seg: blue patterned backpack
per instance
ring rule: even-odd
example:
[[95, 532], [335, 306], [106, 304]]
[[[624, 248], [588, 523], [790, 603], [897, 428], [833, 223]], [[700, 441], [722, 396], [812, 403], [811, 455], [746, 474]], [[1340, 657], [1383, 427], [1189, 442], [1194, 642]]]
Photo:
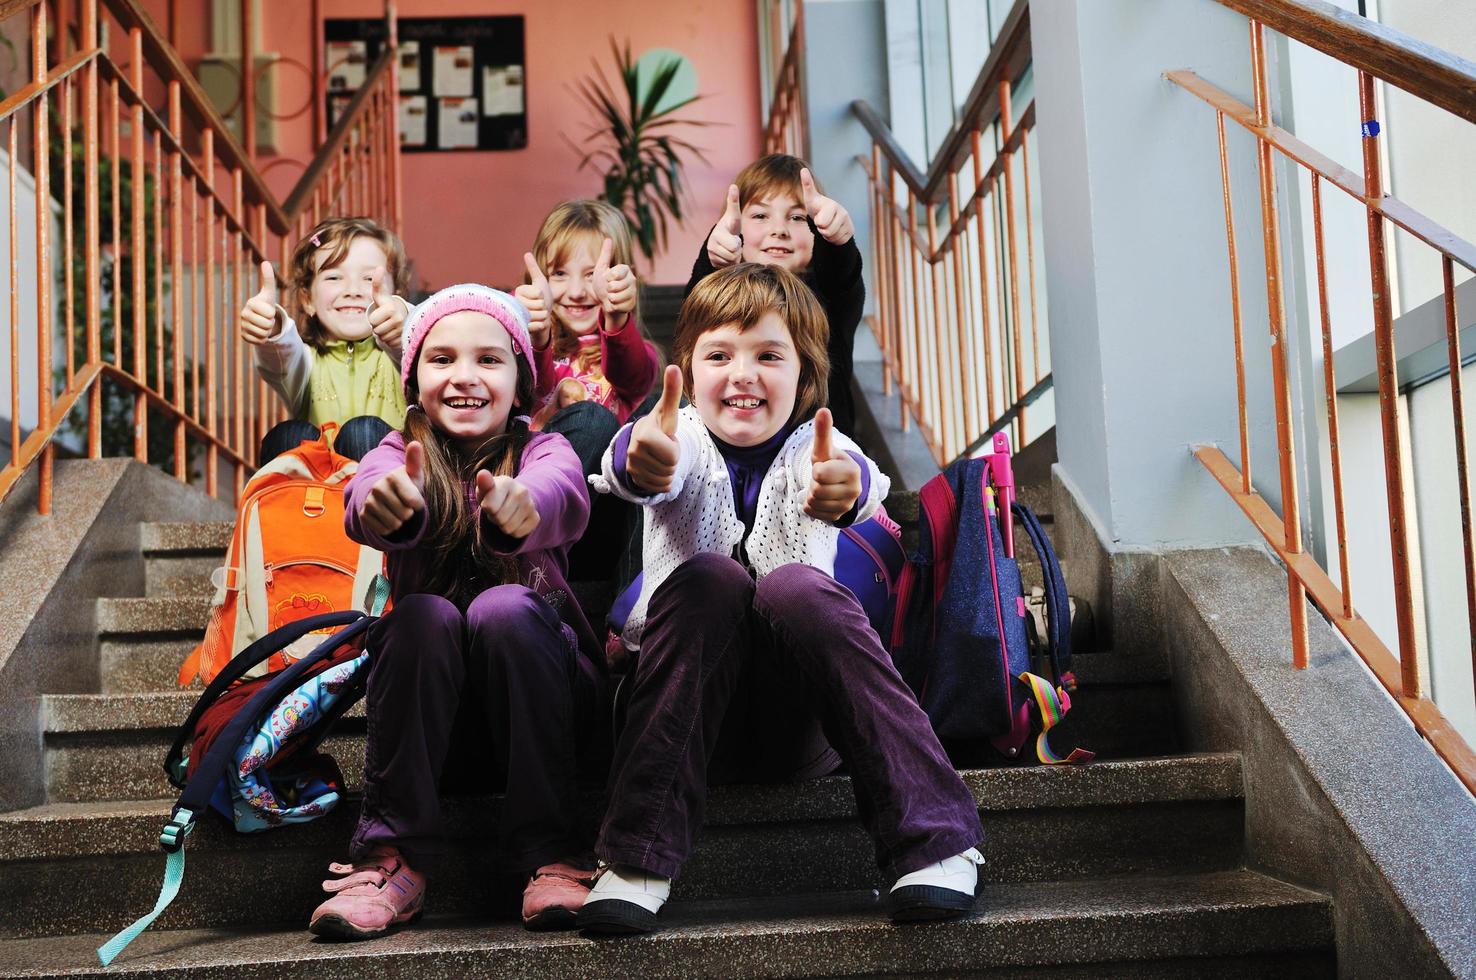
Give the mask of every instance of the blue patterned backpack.
[[[357, 611], [328, 613], [291, 622], [252, 643], [216, 676], [201, 695], [166, 756], [163, 767], [172, 784], [182, 791], [158, 842], [167, 855], [164, 882], [155, 908], [119, 933], [97, 951], [105, 967], [164, 912], [178, 894], [184, 876], [184, 841], [207, 809], [216, 809], [244, 834], [312, 820], [331, 811], [343, 798], [343, 777], [334, 761], [316, 749], [333, 725], [364, 693], [369, 655], [365, 648], [366, 633], [386, 604], [389, 584], [381, 575], [374, 580], [370, 615]], [[331, 633], [306, 656], [267, 676], [244, 680], [252, 668], [306, 635], [320, 632]]]

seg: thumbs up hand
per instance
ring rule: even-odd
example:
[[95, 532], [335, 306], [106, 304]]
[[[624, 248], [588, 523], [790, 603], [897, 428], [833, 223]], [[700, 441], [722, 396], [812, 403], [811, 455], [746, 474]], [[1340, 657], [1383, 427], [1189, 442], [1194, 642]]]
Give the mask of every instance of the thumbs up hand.
[[530, 340], [534, 347], [542, 349], [548, 345], [551, 326], [551, 315], [553, 307], [552, 291], [546, 277], [531, 253], [525, 253], [523, 258], [530, 283], [517, 286], [513, 294], [529, 312], [529, 328]]
[[833, 422], [829, 409], [823, 408], [817, 412], [814, 422], [814, 440], [812, 448], [812, 471], [809, 491], [803, 510], [809, 517], [832, 524], [851, 510], [859, 499], [862, 488], [860, 468], [851, 454], [835, 449], [832, 438]]
[[844, 244], [854, 238], [854, 226], [847, 210], [836, 201], [820, 194], [808, 169], [802, 169], [800, 175], [804, 205], [820, 235], [834, 245]]
[[710, 261], [716, 270], [735, 264], [741, 260], [742, 241], [741, 232], [741, 217], [738, 186], [734, 184], [729, 187], [724, 211], [710, 235], [707, 242], [707, 253]]
[[405, 307], [395, 296], [387, 271], [382, 266], [373, 273], [373, 295], [367, 318], [372, 331], [382, 346], [387, 349], [399, 349], [405, 321]]
[[419, 442], [411, 442], [405, 449], [405, 464], [382, 477], [371, 489], [361, 508], [360, 515], [367, 529], [376, 534], [386, 537], [398, 531], [417, 513], [425, 510], [424, 487], [424, 450]]
[[664, 373], [661, 399], [653, 410], [635, 423], [628, 446], [626, 460], [626, 474], [635, 486], [652, 494], [666, 493], [671, 489], [680, 456], [680, 445], [676, 437], [679, 405], [682, 392], [682, 372], [677, 365], [669, 365]]
[[476, 491], [479, 507], [498, 529], [511, 537], [519, 539], [526, 538], [541, 522], [531, 492], [515, 478], [503, 475], [495, 476], [486, 470], [479, 470], [476, 475]]
[[606, 237], [596, 264], [593, 275], [595, 289], [606, 318], [606, 329], [613, 332], [621, 328], [635, 309], [636, 301], [637, 281], [633, 271], [629, 265], [622, 263], [611, 266], [613, 243]]
[[243, 340], [252, 345], [261, 345], [277, 335], [281, 328], [278, 306], [279, 302], [279, 291], [272, 265], [266, 260], [260, 264], [261, 286], [257, 294], [250, 298], [242, 309], [239, 318], [239, 328]]

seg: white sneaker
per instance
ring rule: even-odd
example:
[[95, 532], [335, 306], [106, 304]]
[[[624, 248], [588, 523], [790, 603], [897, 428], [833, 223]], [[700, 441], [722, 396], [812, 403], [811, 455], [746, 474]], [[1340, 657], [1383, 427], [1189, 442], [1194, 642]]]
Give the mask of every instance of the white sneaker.
[[954, 917], [972, 911], [978, 882], [978, 867], [984, 864], [984, 858], [976, 848], [970, 848], [962, 853], [902, 876], [895, 883], [888, 896], [893, 921], [926, 921]]
[[647, 933], [655, 929], [657, 916], [669, 897], [671, 885], [670, 879], [650, 874], [628, 865], [611, 866], [601, 863], [596, 881], [578, 913], [578, 927], [582, 930], [611, 934]]

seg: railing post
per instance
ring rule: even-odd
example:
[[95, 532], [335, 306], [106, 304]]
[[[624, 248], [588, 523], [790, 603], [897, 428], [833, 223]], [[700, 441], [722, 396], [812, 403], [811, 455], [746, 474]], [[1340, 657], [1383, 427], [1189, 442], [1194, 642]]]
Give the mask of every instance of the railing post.
[[[97, 57], [93, 56], [84, 70], [83, 91], [84, 160], [84, 249], [87, 331], [87, 367], [101, 364], [101, 292], [99, 170], [99, 71]], [[101, 458], [101, 400], [102, 380], [99, 375], [89, 387], [87, 413], [88, 423], [87, 452], [90, 459]], [[80, 11], [81, 22], [80, 43], [83, 50], [93, 50], [97, 45], [97, 0], [82, 0]]]
[[[38, 359], [37, 430], [43, 432], [50, 429], [52, 404], [51, 354], [52, 302], [51, 270], [50, 209], [43, 203], [51, 201], [49, 175], [49, 110], [47, 96], [36, 99], [33, 120], [33, 178], [35, 183], [37, 263], [37, 355]], [[40, 85], [47, 79], [47, 3], [42, 3], [32, 8], [31, 17], [34, 80]], [[49, 439], [41, 453], [39, 476], [39, 513], [50, 514], [52, 492], [54, 449]], [[18, 165], [13, 155], [8, 165], [12, 172]], [[11, 357], [18, 358], [18, 351], [12, 346]], [[19, 451], [19, 442], [12, 445], [13, 454]], [[13, 192], [10, 207], [14, 208]]]
[[135, 100], [131, 108], [130, 121], [132, 150], [130, 168], [131, 206], [131, 238], [130, 251], [132, 280], [133, 376], [138, 385], [134, 397], [134, 456], [140, 462], [148, 462], [148, 401], [143, 389], [146, 385], [146, 358], [147, 324], [146, 293], [147, 251], [145, 240], [146, 189], [144, 115], [141, 99], [143, 91], [143, 54], [142, 31], [135, 27], [129, 31], [131, 53], [130, 80]]
[[[1300, 554], [1302, 550], [1298, 494], [1295, 473], [1295, 441], [1293, 431], [1282, 276], [1279, 221], [1276, 209], [1276, 182], [1271, 143], [1258, 135], [1257, 153], [1273, 382], [1285, 546], [1289, 554]], [[1300, 579], [1288, 572], [1289, 607], [1294, 666], [1302, 670], [1308, 665], [1308, 642], [1305, 589]], [[1271, 124], [1271, 111], [1265, 60], [1263, 27], [1253, 20], [1250, 26], [1257, 124], [1263, 130]]]
[[1414, 620], [1411, 569], [1405, 499], [1402, 440], [1391, 298], [1383, 215], [1373, 206], [1384, 197], [1378, 138], [1379, 129], [1372, 74], [1359, 72], [1359, 103], [1364, 128], [1363, 151], [1367, 225], [1373, 297], [1374, 329], [1391, 548], [1395, 605], [1403, 695], [1412, 698], [1422, 696], [1422, 680]]
[[[255, 7], [255, 0], [237, 0], [240, 4], [240, 32], [241, 83], [240, 88], [242, 145], [248, 159], [254, 163], [257, 153], [256, 130], [256, 84], [254, 60], [254, 45], [253, 26]], [[320, 28], [315, 22], [312, 28], [315, 35]]]
[[[170, 150], [171, 221], [170, 233], [172, 262], [171, 267], [171, 315], [173, 403], [178, 415], [174, 428], [175, 477], [186, 482], [188, 475], [185, 417], [185, 391], [183, 358], [184, 334], [183, 197], [182, 162], [179, 151]], [[183, 120], [180, 83], [172, 79], [168, 86], [168, 115], [171, 134], [178, 141], [183, 142]]]

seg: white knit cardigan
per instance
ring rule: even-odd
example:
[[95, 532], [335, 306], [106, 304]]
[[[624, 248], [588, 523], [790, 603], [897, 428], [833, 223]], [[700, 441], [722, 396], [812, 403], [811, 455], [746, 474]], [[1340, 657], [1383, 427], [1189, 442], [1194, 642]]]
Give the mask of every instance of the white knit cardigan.
[[[743, 539], [744, 525], [737, 515], [732, 484], [721, 452], [694, 407], [680, 409], [677, 434], [681, 454], [672, 486], [667, 493], [648, 496], [633, 494], [615, 478], [613, 439], [603, 458], [603, 474], [589, 477], [594, 488], [648, 507], [644, 531], [644, 575], [640, 594], [621, 636], [628, 648], [638, 649], [652, 593], [676, 568], [699, 553], [733, 554]], [[746, 550], [749, 562], [758, 580], [785, 564], [804, 563], [833, 575], [838, 533], [836, 527], [808, 516], [802, 511], [809, 489], [812, 464], [813, 421], [806, 421], [790, 434], [763, 478]], [[889, 480], [842, 432], [833, 432], [834, 447], [861, 455], [869, 471], [869, 488], [854, 520], [858, 523], [872, 517], [889, 490]]]

